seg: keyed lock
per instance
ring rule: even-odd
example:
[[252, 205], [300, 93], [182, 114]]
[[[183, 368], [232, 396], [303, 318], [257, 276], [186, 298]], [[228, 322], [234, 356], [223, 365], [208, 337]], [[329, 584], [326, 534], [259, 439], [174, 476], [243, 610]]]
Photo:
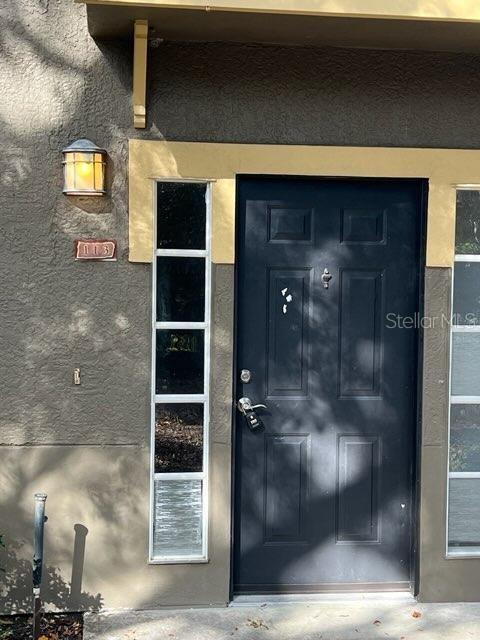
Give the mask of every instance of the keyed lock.
[[251, 400], [247, 397], [243, 397], [238, 400], [237, 407], [240, 412], [244, 415], [247, 425], [251, 431], [256, 431], [260, 430], [263, 426], [263, 421], [256, 415], [255, 409], [261, 408], [267, 409], [266, 405], [260, 404], [252, 405]]
[[321, 278], [324, 288], [327, 289], [329, 288], [329, 283], [332, 278], [332, 276], [329, 271], [328, 268], [324, 268], [323, 274], [322, 274]]

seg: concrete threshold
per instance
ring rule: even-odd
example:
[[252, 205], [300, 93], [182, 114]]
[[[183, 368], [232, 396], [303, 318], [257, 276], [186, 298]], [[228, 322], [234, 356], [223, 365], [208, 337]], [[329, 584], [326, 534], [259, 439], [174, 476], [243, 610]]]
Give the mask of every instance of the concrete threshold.
[[374, 598], [372, 593], [360, 599], [356, 593], [356, 600], [340, 601], [329, 600], [305, 602], [289, 602], [287, 607], [283, 602], [266, 602], [221, 608], [187, 609], [176, 609], [149, 611], [129, 611], [101, 613], [86, 613], [85, 620], [84, 640], [366, 640], [478, 640], [480, 636], [480, 603], [459, 603], [429, 604], [397, 600], [384, 596]]
[[353, 604], [358, 603], [386, 601], [390, 602], [416, 604], [416, 599], [411, 593], [403, 591], [393, 592], [354, 592], [306, 594], [281, 594], [259, 595], [239, 595], [234, 597], [228, 607], [236, 607], [253, 606], [265, 604], [274, 604], [279, 605], [286, 604], [319, 603], [349, 603]]

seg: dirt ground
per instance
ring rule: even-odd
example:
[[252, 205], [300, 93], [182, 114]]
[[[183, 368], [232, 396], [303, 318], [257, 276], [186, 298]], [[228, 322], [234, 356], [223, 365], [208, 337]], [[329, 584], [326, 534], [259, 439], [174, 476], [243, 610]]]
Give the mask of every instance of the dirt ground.
[[[41, 631], [41, 640], [83, 640], [83, 614], [48, 614], [42, 618]], [[0, 616], [0, 640], [32, 640], [32, 617], [25, 615], [15, 615], [11, 616]]]

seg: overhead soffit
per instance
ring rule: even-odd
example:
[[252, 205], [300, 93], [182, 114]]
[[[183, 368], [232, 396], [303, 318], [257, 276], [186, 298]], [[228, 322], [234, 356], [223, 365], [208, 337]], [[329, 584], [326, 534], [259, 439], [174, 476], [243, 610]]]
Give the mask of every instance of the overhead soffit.
[[389, 0], [76, 0], [90, 4], [95, 4], [117, 6], [136, 6], [160, 8], [205, 9], [210, 10], [302, 14], [333, 16], [371, 17], [378, 18], [384, 17], [391, 18], [419, 19], [480, 21], [480, 4], [475, 0], [397, 0], [393, 3]]
[[211, 41], [256, 42], [321, 46], [365, 47], [374, 48], [480, 52], [480, 2], [465, 0], [395, 0], [284, 0], [211, 0], [207, 3], [203, 0], [76, 0], [87, 4], [89, 31], [97, 39], [131, 37], [134, 20], [148, 20], [150, 36], [176, 41]]

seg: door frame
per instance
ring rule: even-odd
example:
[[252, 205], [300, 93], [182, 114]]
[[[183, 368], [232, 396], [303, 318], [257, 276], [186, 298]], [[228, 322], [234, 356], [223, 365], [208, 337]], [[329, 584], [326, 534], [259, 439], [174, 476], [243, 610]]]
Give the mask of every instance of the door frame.
[[[235, 250], [235, 179], [237, 174], [323, 176], [327, 177], [414, 178], [428, 180], [425, 274], [425, 311], [439, 317], [450, 313], [451, 272], [454, 264], [456, 199], [457, 188], [480, 189], [480, 150], [451, 148], [370, 147], [202, 142], [176, 142], [161, 140], [130, 139], [128, 163], [129, 213], [128, 258], [131, 263], [151, 264], [153, 260], [154, 236], [154, 186], [156, 180], [173, 178], [178, 180], [205, 179], [211, 182], [212, 204], [212, 341], [211, 352], [213, 369], [208, 388], [212, 404], [209, 472], [211, 476], [209, 510], [211, 556], [208, 564], [189, 570], [190, 594], [197, 588], [206, 597], [205, 602], [225, 603], [229, 600], [230, 584], [231, 505], [229, 484], [231, 480], [232, 372], [233, 301]], [[423, 333], [426, 349], [433, 349], [433, 358], [425, 356], [420, 380], [424, 393], [421, 409], [423, 417], [423, 435], [417, 464], [422, 470], [417, 476], [420, 504], [417, 532], [417, 588], [420, 597], [433, 601], [440, 599], [454, 600], [460, 592], [472, 599], [471, 593], [458, 588], [457, 584], [468, 584], [474, 592], [480, 573], [480, 559], [445, 558], [448, 436], [448, 397], [449, 355], [447, 330], [438, 323]], [[176, 581], [175, 567], [165, 565], [157, 569], [166, 580]], [[189, 596], [183, 595], [181, 601], [191, 605]], [[212, 585], [206, 593], [204, 586], [210, 579]]]
[[[236, 258], [234, 268], [234, 304], [232, 392], [231, 477], [231, 525], [230, 548], [230, 602], [235, 598], [234, 583], [234, 555], [236, 512], [236, 452], [238, 416], [236, 406], [236, 400], [238, 396], [238, 367], [239, 303], [240, 241], [241, 216], [238, 193], [240, 181], [245, 178], [270, 178], [290, 180], [301, 179], [306, 180], [331, 181], [337, 179], [344, 181], [352, 180], [377, 183], [385, 181], [416, 182], [420, 187], [418, 233], [419, 248], [418, 263], [418, 295], [416, 312], [421, 319], [424, 314], [424, 290], [427, 247], [428, 180], [420, 178], [396, 178], [353, 176], [320, 176], [289, 174], [269, 174], [237, 173], [235, 177], [235, 254]], [[416, 598], [419, 590], [419, 563], [418, 544], [420, 532], [420, 478], [422, 434], [423, 360], [424, 329], [418, 326], [416, 334], [416, 373], [415, 422], [413, 431], [411, 480], [412, 500], [412, 511], [410, 551], [410, 594]], [[352, 588], [337, 589], [334, 584], [332, 589], [325, 589], [316, 593], [356, 593]], [[293, 589], [289, 590], [279, 589], [278, 594], [299, 594], [308, 592]], [[388, 582], [380, 592], [392, 592]], [[253, 597], [261, 594], [251, 593]]]

